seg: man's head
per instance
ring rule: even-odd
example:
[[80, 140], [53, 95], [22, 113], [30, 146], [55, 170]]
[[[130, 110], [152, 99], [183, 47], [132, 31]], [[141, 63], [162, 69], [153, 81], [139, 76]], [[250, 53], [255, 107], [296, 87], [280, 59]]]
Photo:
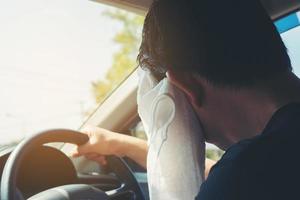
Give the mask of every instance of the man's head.
[[[217, 143], [216, 137], [221, 138], [225, 134], [218, 125], [223, 121], [216, 121], [214, 126], [212, 120], [222, 120], [226, 123], [224, 110], [217, 112], [222, 105], [234, 110], [235, 105], [227, 105], [239, 99], [239, 95], [246, 96], [242, 91], [248, 91], [248, 95], [257, 88], [261, 88], [264, 83], [269, 82], [292, 70], [290, 61], [285, 47], [275, 27], [258, 0], [245, 1], [233, 0], [224, 1], [198, 0], [158, 0], [153, 3], [145, 20], [142, 42], [138, 59], [141, 66], [149, 68], [154, 74], [163, 74], [168, 72], [170, 79], [187, 94], [198, 114], [206, 131], [208, 140]], [[228, 112], [229, 119], [232, 112]], [[217, 102], [215, 98], [221, 98]]]

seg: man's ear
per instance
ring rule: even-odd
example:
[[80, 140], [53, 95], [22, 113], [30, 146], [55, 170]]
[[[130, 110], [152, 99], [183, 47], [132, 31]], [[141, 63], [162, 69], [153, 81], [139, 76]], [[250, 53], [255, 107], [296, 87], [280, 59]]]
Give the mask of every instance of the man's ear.
[[191, 102], [197, 104], [195, 105], [201, 106], [201, 103], [203, 99], [204, 95], [203, 87], [201, 83], [197, 77], [191, 73], [187, 72], [177, 71], [168, 71], [167, 74], [168, 80], [177, 87], [185, 93], [188, 98]]

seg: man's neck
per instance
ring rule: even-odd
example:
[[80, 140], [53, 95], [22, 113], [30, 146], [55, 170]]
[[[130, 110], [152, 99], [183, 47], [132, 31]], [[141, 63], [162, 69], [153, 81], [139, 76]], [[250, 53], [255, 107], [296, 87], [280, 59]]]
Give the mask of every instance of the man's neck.
[[240, 114], [234, 115], [239, 125], [240, 131], [228, 133], [231, 134], [231, 140], [233, 144], [243, 139], [250, 138], [254, 136], [258, 135], [262, 133], [265, 127], [275, 112], [281, 107], [290, 103], [296, 102], [300, 102], [300, 81], [293, 73], [289, 73], [285, 76], [283, 76], [274, 81], [268, 83], [260, 89], [256, 90], [247, 90], [239, 92], [236, 99], [233, 99], [236, 109], [240, 109]]

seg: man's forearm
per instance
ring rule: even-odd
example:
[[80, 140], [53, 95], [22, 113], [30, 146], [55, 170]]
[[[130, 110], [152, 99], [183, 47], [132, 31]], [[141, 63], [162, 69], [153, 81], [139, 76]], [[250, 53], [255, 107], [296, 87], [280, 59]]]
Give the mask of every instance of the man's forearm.
[[[147, 167], [147, 160], [148, 146], [147, 141], [137, 138], [131, 136], [123, 135], [122, 136], [122, 142], [118, 144], [121, 145], [117, 148], [120, 153], [120, 155], [126, 156], [133, 160], [146, 169]], [[208, 159], [206, 159], [205, 164], [205, 180], [208, 175], [210, 170], [215, 163], [215, 161]]]
[[119, 143], [118, 151], [121, 152], [119, 153], [133, 160], [146, 169], [147, 167], [147, 158], [148, 148], [147, 141], [137, 138], [131, 136], [123, 135], [122, 136], [122, 141], [123, 142]]

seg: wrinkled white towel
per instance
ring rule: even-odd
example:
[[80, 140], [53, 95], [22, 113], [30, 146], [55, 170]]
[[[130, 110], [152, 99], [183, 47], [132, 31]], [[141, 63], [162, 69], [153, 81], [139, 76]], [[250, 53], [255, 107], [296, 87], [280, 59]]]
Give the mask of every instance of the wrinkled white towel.
[[149, 148], [147, 160], [147, 171], [150, 199], [153, 200], [193, 200], [199, 192], [200, 186], [204, 179], [205, 157], [205, 144], [201, 125], [192, 107], [183, 92], [170, 83], [167, 78], [164, 79], [158, 83], [149, 71], [139, 69], [139, 75], [140, 79], [138, 93], [138, 111], [147, 135]]

